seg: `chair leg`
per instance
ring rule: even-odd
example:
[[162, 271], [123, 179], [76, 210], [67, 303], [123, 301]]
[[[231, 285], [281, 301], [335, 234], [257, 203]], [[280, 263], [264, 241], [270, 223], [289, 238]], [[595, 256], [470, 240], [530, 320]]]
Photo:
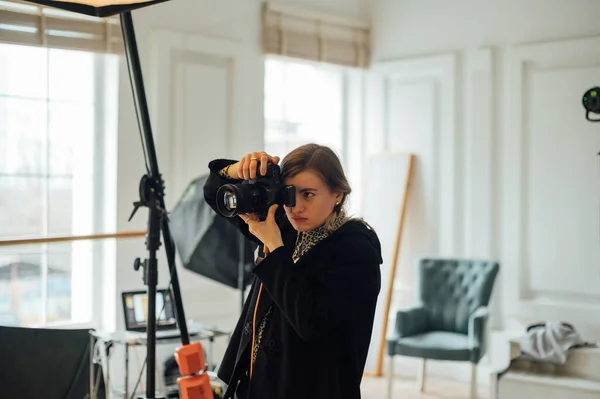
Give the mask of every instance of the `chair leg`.
[[392, 399], [393, 388], [394, 376], [394, 356], [389, 357], [388, 376], [387, 399]]
[[426, 381], [426, 360], [427, 359], [423, 358], [421, 364], [418, 375], [418, 381], [417, 379], [419, 390], [420, 392], [424, 392], [424, 389]]
[[489, 384], [490, 390], [490, 394], [489, 398], [491, 399], [495, 399], [497, 398], [498, 386], [498, 372], [494, 371], [490, 376], [490, 386]]
[[471, 363], [471, 370], [470, 391], [470, 399], [476, 399], [477, 397], [477, 366], [475, 363]]

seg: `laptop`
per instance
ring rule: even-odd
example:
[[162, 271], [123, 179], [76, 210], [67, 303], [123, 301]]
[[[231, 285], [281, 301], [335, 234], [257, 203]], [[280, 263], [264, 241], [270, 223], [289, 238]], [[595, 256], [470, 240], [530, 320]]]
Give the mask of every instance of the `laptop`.
[[[125, 327], [128, 332], [137, 332], [146, 334], [148, 297], [147, 291], [128, 291], [122, 293], [123, 311], [125, 319]], [[176, 337], [180, 334], [176, 320], [174, 304], [171, 293], [168, 289], [157, 289], [156, 296], [156, 323], [157, 337], [166, 337], [171, 336]]]

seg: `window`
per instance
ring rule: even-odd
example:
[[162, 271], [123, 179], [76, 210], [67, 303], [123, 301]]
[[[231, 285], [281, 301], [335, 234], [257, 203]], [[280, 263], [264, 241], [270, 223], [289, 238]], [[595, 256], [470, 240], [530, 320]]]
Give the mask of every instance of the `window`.
[[298, 146], [311, 142], [329, 146], [343, 159], [344, 133], [343, 115], [344, 109], [345, 70], [337, 66], [298, 60], [290, 60], [278, 57], [268, 57], [265, 66], [265, 149], [268, 153], [282, 157]]
[[[105, 158], [114, 142], [110, 135], [116, 135], [115, 118], [117, 62], [115, 56], [85, 52], [0, 44], [0, 210], [0, 240], [4, 239], [92, 234], [106, 228], [104, 215], [106, 190], [114, 189], [114, 177], [106, 174]], [[94, 281], [94, 268], [98, 266], [100, 245], [92, 241], [73, 241], [50, 244], [0, 247], [0, 324], [28, 326], [43, 326], [55, 323], [90, 323], [94, 312], [94, 293], [101, 281]]]
[[364, 75], [362, 70], [324, 63], [320, 63], [277, 56], [268, 56], [265, 63], [265, 121], [264, 148], [268, 153], [282, 157], [298, 146], [306, 143], [313, 142], [331, 147], [339, 156], [352, 189], [347, 205], [347, 210], [350, 215], [360, 215], [363, 173], [362, 167], [365, 154], [363, 130], [363, 88]]

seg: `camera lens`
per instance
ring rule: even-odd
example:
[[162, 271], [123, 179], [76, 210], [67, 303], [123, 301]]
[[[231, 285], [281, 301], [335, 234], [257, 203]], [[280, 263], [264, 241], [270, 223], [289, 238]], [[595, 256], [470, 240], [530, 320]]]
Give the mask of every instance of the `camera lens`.
[[228, 211], [234, 211], [237, 207], [237, 198], [234, 192], [228, 191], [226, 191], [223, 196], [224, 206]]
[[216, 202], [217, 208], [220, 214], [226, 217], [233, 217], [239, 214], [250, 213], [255, 212], [260, 201], [261, 198], [259, 189], [253, 185], [247, 184], [226, 184], [219, 188], [217, 192], [217, 200]]

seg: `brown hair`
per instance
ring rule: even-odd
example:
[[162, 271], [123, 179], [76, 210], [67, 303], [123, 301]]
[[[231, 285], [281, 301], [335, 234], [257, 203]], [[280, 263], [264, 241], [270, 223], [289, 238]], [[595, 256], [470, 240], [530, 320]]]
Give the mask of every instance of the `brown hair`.
[[343, 194], [340, 203], [334, 207], [332, 214], [325, 222], [326, 229], [330, 228], [335, 218], [344, 207], [348, 196], [352, 191], [344, 172], [340, 159], [332, 149], [326, 146], [311, 143], [300, 146], [289, 153], [283, 159], [281, 164], [282, 178], [292, 177], [303, 171], [312, 170], [318, 174], [333, 192], [340, 192]]

